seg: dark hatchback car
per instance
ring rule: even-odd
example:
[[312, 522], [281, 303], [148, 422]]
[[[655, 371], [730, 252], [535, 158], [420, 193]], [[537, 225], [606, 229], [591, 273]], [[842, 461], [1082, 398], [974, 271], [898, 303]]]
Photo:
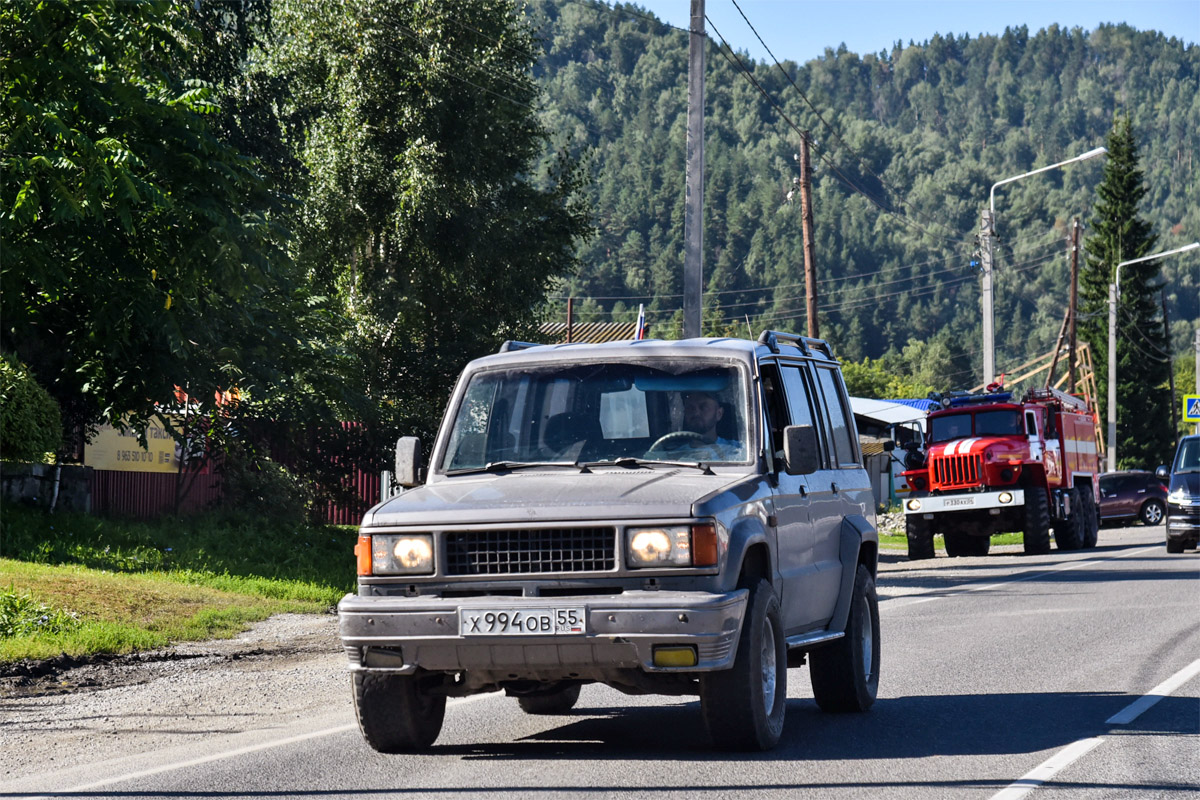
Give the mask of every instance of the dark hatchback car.
[[1109, 522], [1138, 519], [1145, 525], [1159, 525], [1164, 521], [1168, 492], [1168, 486], [1154, 474], [1144, 471], [1126, 471], [1101, 474], [1099, 480], [1101, 522]]

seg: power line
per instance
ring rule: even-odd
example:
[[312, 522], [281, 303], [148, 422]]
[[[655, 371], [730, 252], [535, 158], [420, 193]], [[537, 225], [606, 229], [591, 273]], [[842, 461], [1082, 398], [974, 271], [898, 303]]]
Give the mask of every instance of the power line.
[[900, 191], [888, 181], [870, 169], [868, 162], [838, 134], [831, 124], [827, 122], [815, 106], [798, 86], [788, 71], [784, 69], [748, 18], [736, 0], [732, 0], [739, 13], [773, 61], [792, 87], [839, 143], [853, 155], [866, 170], [870, 174], [899, 197], [901, 203], [929, 223], [943, 227], [940, 223], [918, 212], [904, 197], [904, 193]]
[[[897, 214], [884, 206], [881, 202], [856, 184], [838, 168], [836, 164], [810, 139], [813, 149], [821, 160], [834, 172], [835, 176], [845, 184], [854, 192], [863, 196], [885, 214], [891, 216], [903, 224], [932, 238], [959, 244], [964, 242], [933, 233], [906, 216]], [[709, 18], [705, 17], [726, 50], [718, 48], [718, 52], [755, 87], [758, 92], [770, 103], [789, 126], [799, 135], [805, 137], [805, 132], [799, 128], [782, 107], [761, 85]]]

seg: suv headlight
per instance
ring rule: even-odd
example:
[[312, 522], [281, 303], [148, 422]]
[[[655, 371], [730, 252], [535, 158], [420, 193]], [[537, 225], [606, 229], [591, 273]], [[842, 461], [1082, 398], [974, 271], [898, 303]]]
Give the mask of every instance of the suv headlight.
[[434, 570], [433, 542], [431, 534], [375, 534], [368, 537], [360, 537], [360, 549], [366, 543], [370, 555], [369, 572], [365, 573], [361, 569], [366, 566], [360, 550], [359, 574], [382, 575], [409, 575], [432, 574]]
[[630, 568], [669, 567], [699, 567], [716, 566], [718, 559], [718, 549], [716, 527], [711, 524], [626, 528], [626, 543], [627, 563]]
[[1186, 506], [1190, 506], [1193, 501], [1186, 491], [1185, 487], [1180, 487], [1169, 493], [1167, 498], [1168, 502], [1177, 505]]

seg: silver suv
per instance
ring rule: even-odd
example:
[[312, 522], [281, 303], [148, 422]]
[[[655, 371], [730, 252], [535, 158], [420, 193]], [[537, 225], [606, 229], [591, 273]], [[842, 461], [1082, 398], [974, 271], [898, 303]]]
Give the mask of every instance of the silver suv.
[[725, 749], [766, 750], [778, 743], [784, 722], [788, 669], [808, 663], [816, 702], [827, 711], [865, 711], [876, 698], [880, 660], [879, 620], [875, 586], [878, 542], [872, 496], [839, 368], [826, 342], [767, 330], [756, 342], [728, 338], [539, 346], [514, 343], [467, 365], [452, 396], [426, 472], [420, 465], [420, 443], [408, 436], [397, 445], [397, 483], [411, 488], [368, 511], [357, 543], [358, 590], [339, 603], [339, 631], [350, 661], [355, 709], [365, 741], [382, 753], [427, 749], [440, 733], [447, 697], [503, 690], [529, 714], [562, 714], [573, 708], [583, 684], [597, 681], [629, 694], [699, 695], [702, 718], [715, 745]]

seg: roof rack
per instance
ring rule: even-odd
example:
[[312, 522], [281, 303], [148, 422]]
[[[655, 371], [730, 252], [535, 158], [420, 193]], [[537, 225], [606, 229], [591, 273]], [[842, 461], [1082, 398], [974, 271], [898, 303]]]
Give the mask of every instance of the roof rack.
[[513, 352], [539, 346], [543, 346], [539, 343], [535, 343], [510, 340], [506, 340], [500, 347], [498, 352], [501, 353]]
[[780, 353], [780, 342], [795, 346], [803, 355], [812, 355], [811, 351], [815, 350], [823, 354], [830, 360], [836, 360], [831, 348], [826, 340], [809, 337], [781, 331], [763, 330], [758, 339], [758, 343], [766, 346], [774, 353]]

